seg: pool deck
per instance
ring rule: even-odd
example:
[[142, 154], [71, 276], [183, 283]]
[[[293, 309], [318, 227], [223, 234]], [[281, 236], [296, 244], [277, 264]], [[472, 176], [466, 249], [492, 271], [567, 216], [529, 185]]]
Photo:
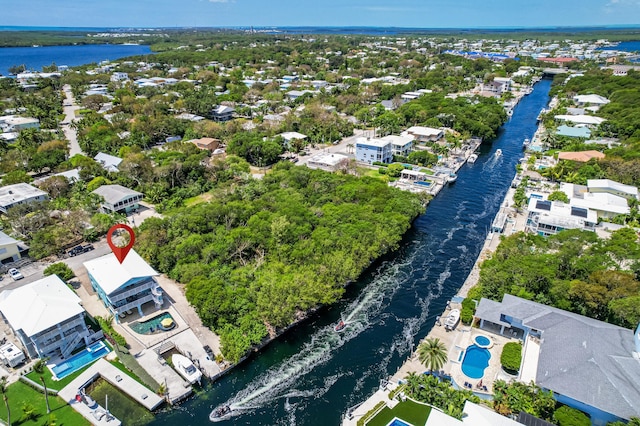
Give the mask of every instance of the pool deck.
[[62, 398], [73, 408], [95, 425], [121, 425], [120, 421], [116, 419], [108, 421], [104, 420], [98, 421], [92, 414], [95, 409], [89, 408], [86, 404], [76, 401], [75, 397], [82, 386], [87, 383], [101, 377], [115, 387], [133, 399], [148, 410], [152, 411], [162, 404], [164, 400], [159, 396], [127, 375], [104, 359], [100, 359], [65, 387], [57, 394]]

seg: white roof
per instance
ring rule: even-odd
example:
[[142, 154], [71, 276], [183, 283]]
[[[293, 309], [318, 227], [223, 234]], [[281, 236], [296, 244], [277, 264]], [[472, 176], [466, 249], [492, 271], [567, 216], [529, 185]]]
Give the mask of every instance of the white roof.
[[103, 185], [91, 192], [93, 193], [102, 196], [107, 203], [114, 205], [120, 201], [125, 200], [131, 197], [138, 196], [143, 194], [134, 190], [125, 187], [120, 185], [114, 184], [116, 185]]
[[464, 410], [465, 415], [462, 422], [465, 426], [522, 426], [521, 423], [515, 421], [486, 408], [466, 400]]
[[118, 172], [118, 167], [123, 160], [121, 158], [104, 153], [100, 152], [94, 157], [94, 160], [101, 164], [103, 168], [109, 171], [113, 171]]
[[18, 183], [1, 187], [0, 188], [0, 205], [3, 206], [10, 205], [18, 201], [22, 201], [41, 196], [48, 196], [46, 192], [26, 183]]
[[586, 115], [557, 115], [553, 117], [558, 120], [568, 121], [579, 124], [587, 124], [598, 125], [607, 120], [598, 117]]
[[12, 290], [7, 290], [0, 294], [0, 310], [15, 331], [22, 329], [25, 334], [30, 337], [73, 317], [84, 312], [80, 298], [56, 275], [51, 275], [37, 281]]
[[573, 98], [576, 102], [583, 103], [597, 104], [602, 105], [607, 104], [610, 102], [608, 99], [596, 94], [590, 94], [588, 95], [577, 95]]
[[306, 139], [307, 137], [308, 136], [297, 132], [285, 132], [278, 135], [280, 136], [286, 140], [299, 139]]
[[427, 127], [419, 126], [412, 126], [406, 130], [406, 132], [421, 136], [435, 136], [440, 134], [444, 132], [443, 131], [439, 129]]
[[132, 279], [155, 276], [159, 274], [148, 264], [132, 248], [121, 265], [114, 254], [110, 253], [102, 257], [85, 262], [84, 265], [88, 272], [107, 295], [110, 295]]
[[636, 197], [638, 196], [638, 188], [634, 186], [628, 185], [623, 184], [609, 179], [587, 179], [587, 185], [590, 189], [594, 188], [607, 189], [609, 188], [616, 191], [627, 193]]
[[386, 146], [390, 144], [390, 142], [385, 140], [375, 138], [371, 138], [359, 137], [356, 140], [356, 145], [362, 145], [366, 146], [379, 147], [381, 148]]
[[381, 140], [385, 140], [396, 146], [404, 146], [408, 144], [413, 142], [414, 138], [412, 136], [408, 135], [402, 135], [404, 136], [396, 135], [389, 135], [382, 138], [381, 139]]
[[585, 193], [583, 198], [574, 198], [570, 199], [570, 204], [573, 206], [599, 211], [610, 212], [618, 214], [630, 214], [630, 209], [626, 198], [607, 193]]
[[8, 235], [2, 231], [0, 231], [0, 246], [2, 246], [19, 243], [19, 241]]

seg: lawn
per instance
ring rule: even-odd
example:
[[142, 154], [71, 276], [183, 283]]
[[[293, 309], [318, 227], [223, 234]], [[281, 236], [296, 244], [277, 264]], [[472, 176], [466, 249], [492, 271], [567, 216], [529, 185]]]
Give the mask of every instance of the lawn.
[[425, 424], [430, 413], [432, 407], [409, 400], [407, 400], [397, 404], [392, 410], [387, 407], [383, 408], [377, 415], [366, 423], [366, 426], [386, 426], [396, 417], [412, 425], [420, 426]]
[[[21, 382], [16, 382], [9, 386], [7, 392], [7, 397], [11, 413], [12, 424], [24, 426], [45, 424], [47, 419], [45, 399], [43, 393], [36, 390]], [[49, 395], [49, 401], [52, 418], [57, 426], [66, 426], [87, 425], [91, 424], [86, 419], [72, 408], [60, 397]], [[34, 418], [28, 420], [24, 418], [23, 406], [31, 406], [34, 410]], [[0, 403], [0, 417], [3, 421], [7, 421], [7, 412], [4, 403]]]

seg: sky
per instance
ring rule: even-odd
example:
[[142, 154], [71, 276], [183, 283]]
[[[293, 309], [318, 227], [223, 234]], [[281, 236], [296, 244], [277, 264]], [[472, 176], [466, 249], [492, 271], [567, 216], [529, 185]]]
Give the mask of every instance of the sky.
[[0, 26], [103, 27], [192, 27], [301, 26], [361, 26], [435, 28], [539, 27], [560, 26], [640, 25], [640, 0], [312, 0], [57, 0], [0, 0]]

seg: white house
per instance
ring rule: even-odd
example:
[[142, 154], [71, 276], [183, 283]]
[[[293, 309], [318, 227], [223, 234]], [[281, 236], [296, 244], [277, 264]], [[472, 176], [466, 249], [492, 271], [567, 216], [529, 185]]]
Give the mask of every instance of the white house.
[[285, 132], [278, 135], [279, 136], [283, 138], [285, 142], [285, 145], [287, 148], [291, 148], [291, 142], [294, 140], [298, 140], [302, 141], [306, 140], [309, 136], [296, 132]]
[[390, 142], [381, 139], [360, 137], [356, 139], [356, 161], [371, 164], [375, 162], [391, 163], [393, 155], [393, 146]]
[[119, 171], [118, 167], [123, 160], [124, 159], [114, 156], [105, 153], [99, 152], [93, 159], [100, 164], [104, 169], [110, 172], [117, 172]]
[[111, 76], [110, 80], [113, 82], [117, 82], [130, 80], [129, 79], [128, 74], [125, 72], [114, 72]]
[[526, 231], [538, 234], [544, 236], [552, 235], [566, 229], [579, 229], [591, 231], [595, 231], [595, 227], [598, 221], [597, 213], [595, 211], [563, 203], [559, 201], [550, 201], [531, 198], [528, 205], [528, 214], [526, 226]]
[[9, 209], [17, 205], [44, 201], [48, 199], [48, 194], [45, 192], [33, 186], [26, 183], [19, 183], [15, 184], [0, 187], [0, 212], [5, 213], [6, 214]]
[[420, 142], [424, 142], [437, 141], [444, 136], [444, 131], [440, 129], [433, 128], [420, 126], [412, 126], [405, 131], [402, 135], [410, 135], [416, 140]]
[[0, 231], [0, 262], [4, 263], [19, 260], [21, 256], [20, 254], [19, 241], [11, 237], [4, 232]]
[[0, 118], [0, 127], [2, 127], [3, 132], [19, 132], [22, 130], [32, 128], [39, 129], [40, 123], [38, 119], [30, 117], [10, 116], [4, 116]]
[[587, 181], [587, 188], [590, 193], [607, 193], [630, 199], [638, 199], [638, 187], [623, 184], [609, 179], [591, 179]]
[[81, 299], [56, 275], [52, 275], [15, 289], [3, 291], [0, 295], [0, 313], [15, 335], [20, 341], [31, 358], [66, 358], [77, 348], [85, 346], [102, 337], [102, 332], [96, 333], [89, 330], [85, 322], [85, 311], [81, 304]]
[[382, 138], [380, 140], [391, 142], [392, 146], [393, 155], [408, 156], [413, 149], [414, 139], [411, 135], [406, 134], [404, 135], [389, 135]]
[[104, 201], [101, 205], [102, 211], [107, 213], [114, 212], [122, 212], [126, 213], [139, 208], [139, 203], [143, 198], [143, 194], [120, 185], [103, 185], [91, 192], [102, 197]]
[[212, 109], [211, 114], [213, 120], [219, 122], [223, 122], [231, 120], [235, 111], [235, 109], [231, 107], [223, 105], [219, 105]]
[[564, 192], [569, 199], [569, 205], [595, 211], [598, 218], [610, 219], [618, 215], [626, 215], [630, 213], [630, 208], [628, 204], [627, 199], [621, 196], [606, 192], [589, 192], [587, 186], [564, 183], [560, 183], [560, 191]]
[[119, 315], [125, 315], [133, 309], [137, 309], [139, 314], [143, 317], [142, 305], [149, 302], [153, 302], [155, 307], [159, 309], [163, 304], [163, 291], [154, 278], [158, 273], [139, 256], [135, 250], [131, 250], [121, 264], [113, 253], [85, 262], [84, 265], [87, 270], [91, 285], [110, 313], [119, 322]]
[[587, 115], [557, 115], [553, 117], [557, 120], [565, 121], [580, 125], [580, 124], [592, 126], [599, 126], [602, 122], [606, 121], [604, 118]]
[[311, 157], [307, 162], [307, 167], [314, 169], [320, 169], [333, 172], [342, 164], [346, 161], [349, 161], [349, 157], [345, 155], [336, 153], [327, 153], [321, 152]]
[[599, 95], [593, 94], [587, 95], [577, 95], [573, 97], [573, 101], [580, 106], [587, 106], [591, 105], [596, 106], [602, 106], [611, 102], [608, 99]]

